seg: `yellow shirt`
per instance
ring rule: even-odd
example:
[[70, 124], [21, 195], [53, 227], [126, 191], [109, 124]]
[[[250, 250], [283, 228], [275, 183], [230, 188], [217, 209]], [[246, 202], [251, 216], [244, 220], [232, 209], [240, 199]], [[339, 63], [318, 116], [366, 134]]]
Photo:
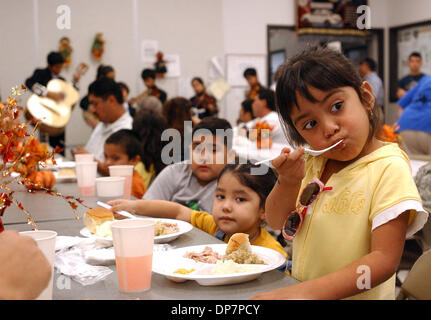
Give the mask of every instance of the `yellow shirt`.
[[149, 171], [147, 171], [145, 166], [143, 162], [138, 162], [140, 163], [136, 164], [134, 169], [141, 175], [144, 182], [145, 188], [147, 191], [149, 187], [149, 186], [155, 175], [154, 165], [152, 164]]
[[[219, 229], [214, 220], [212, 215], [206, 212], [198, 211], [192, 211], [191, 218], [191, 224], [196, 227], [214, 236]], [[265, 247], [275, 250], [281, 253], [285, 258], [287, 255], [280, 243], [273, 238], [264, 228], [262, 228], [259, 236], [256, 240], [251, 243], [253, 245]], [[225, 236], [224, 242], [228, 242], [229, 238], [228, 240]]]
[[[393, 219], [407, 210], [411, 210], [407, 235], [412, 234], [419, 230], [426, 221], [427, 213], [423, 210], [420, 197], [412, 177], [408, 157], [396, 144], [386, 143], [383, 147], [349, 165], [330, 177], [325, 186], [332, 186], [332, 190], [323, 191], [312, 204], [308, 210], [301, 228], [293, 241], [292, 276], [301, 281], [310, 280], [339, 270], [371, 252], [371, 238], [373, 229]], [[371, 289], [354, 296], [350, 299], [395, 299], [395, 274], [389, 280]], [[320, 178], [326, 163], [326, 158], [307, 156], [305, 168], [306, 174], [302, 182], [301, 190], [315, 177]], [[358, 279], [365, 273], [358, 269]]]

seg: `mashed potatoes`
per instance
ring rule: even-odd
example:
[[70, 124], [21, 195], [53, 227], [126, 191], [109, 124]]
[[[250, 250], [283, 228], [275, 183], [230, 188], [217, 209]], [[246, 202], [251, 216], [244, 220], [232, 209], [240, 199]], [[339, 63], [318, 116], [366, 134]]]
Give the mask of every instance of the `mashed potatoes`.
[[226, 260], [222, 261], [217, 261], [215, 268], [212, 270], [212, 274], [224, 274], [241, 273], [254, 271], [260, 269], [260, 267], [258, 266], [242, 265], [238, 264], [231, 260]]

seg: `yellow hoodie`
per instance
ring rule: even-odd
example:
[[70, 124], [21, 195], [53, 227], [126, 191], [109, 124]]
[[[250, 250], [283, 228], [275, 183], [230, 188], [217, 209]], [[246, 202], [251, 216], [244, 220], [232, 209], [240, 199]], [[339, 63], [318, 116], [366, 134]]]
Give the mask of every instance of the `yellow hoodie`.
[[[332, 190], [322, 192], [309, 208], [301, 228], [293, 242], [292, 276], [301, 281], [310, 280], [336, 271], [354, 262], [370, 252], [372, 230], [396, 217], [407, 210], [411, 210], [407, 235], [410, 236], [422, 228], [427, 218], [427, 213], [422, 207], [421, 200], [412, 176], [408, 156], [394, 143], [385, 143], [385, 145], [372, 153], [359, 159], [330, 177], [325, 186], [333, 186]], [[351, 299], [395, 299], [395, 273], [389, 280], [371, 289], [349, 298]], [[301, 190], [314, 178], [320, 178], [327, 159], [320, 157], [307, 156], [305, 165], [306, 175], [302, 182]], [[358, 270], [358, 279], [362, 274]]]

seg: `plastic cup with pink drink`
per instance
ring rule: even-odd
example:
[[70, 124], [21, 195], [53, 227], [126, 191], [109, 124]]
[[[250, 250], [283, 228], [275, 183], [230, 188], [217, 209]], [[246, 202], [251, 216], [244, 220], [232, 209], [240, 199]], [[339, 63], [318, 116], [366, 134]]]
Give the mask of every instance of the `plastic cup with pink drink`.
[[111, 177], [125, 177], [124, 190], [123, 198], [126, 199], [130, 199], [132, 187], [132, 182], [134, 167], [133, 165], [112, 165], [114, 166], [109, 166], [109, 172]]
[[97, 162], [91, 161], [93, 162], [76, 162], [76, 170], [78, 189], [79, 194], [83, 196], [94, 196], [95, 192], [95, 186], [97, 171]]
[[114, 221], [111, 225], [114, 249], [116, 258], [116, 264], [120, 291], [127, 292], [140, 292], [148, 290], [151, 286], [152, 264], [155, 222], [150, 220], [142, 219], [127, 219]]

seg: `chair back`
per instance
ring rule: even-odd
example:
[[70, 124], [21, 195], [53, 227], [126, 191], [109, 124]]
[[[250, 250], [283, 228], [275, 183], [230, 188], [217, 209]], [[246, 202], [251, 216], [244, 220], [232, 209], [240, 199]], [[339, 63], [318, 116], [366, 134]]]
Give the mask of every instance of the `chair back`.
[[431, 249], [422, 254], [414, 264], [401, 287], [400, 292], [397, 297], [397, 300], [409, 299], [424, 300], [431, 300]]

